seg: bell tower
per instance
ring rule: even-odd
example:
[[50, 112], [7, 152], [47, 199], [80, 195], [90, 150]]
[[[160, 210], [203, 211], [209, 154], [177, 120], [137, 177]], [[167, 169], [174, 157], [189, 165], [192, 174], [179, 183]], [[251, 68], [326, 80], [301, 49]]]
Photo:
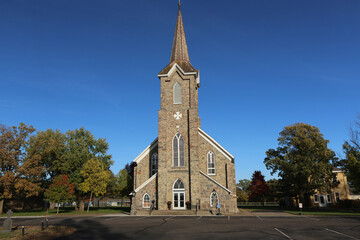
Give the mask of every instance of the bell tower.
[[158, 75], [160, 80], [161, 96], [161, 105], [158, 115], [158, 199], [158, 205], [160, 210], [165, 210], [168, 201], [172, 201], [172, 209], [185, 209], [185, 202], [190, 201], [194, 202], [192, 188], [194, 178], [194, 174], [198, 172], [199, 165], [198, 146], [198, 128], [200, 128], [200, 119], [198, 115], [198, 90], [200, 86], [199, 70], [195, 69], [190, 62], [183, 22], [181, 10], [181, 4], [179, 3], [177, 19], [170, 60], [170, 62]]

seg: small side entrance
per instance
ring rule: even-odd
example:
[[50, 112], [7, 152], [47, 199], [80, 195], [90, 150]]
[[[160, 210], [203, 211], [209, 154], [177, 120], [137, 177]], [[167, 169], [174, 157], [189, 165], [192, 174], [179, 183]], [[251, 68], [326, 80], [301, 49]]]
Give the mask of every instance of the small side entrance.
[[181, 209], [185, 209], [185, 188], [183, 182], [179, 179], [174, 183], [173, 188], [173, 209], [176, 210]]

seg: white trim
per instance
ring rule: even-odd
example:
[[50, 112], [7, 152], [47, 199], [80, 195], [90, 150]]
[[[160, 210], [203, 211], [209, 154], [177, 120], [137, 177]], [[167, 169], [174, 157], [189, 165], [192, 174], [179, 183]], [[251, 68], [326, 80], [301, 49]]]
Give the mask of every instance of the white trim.
[[153, 148], [157, 146], [158, 142], [158, 138], [156, 138], [153, 142], [138, 155], [133, 161], [134, 162], [139, 163]]
[[216, 195], [217, 203], [219, 204], [220, 203], [219, 198], [219, 196], [216, 191], [212, 191], [210, 195], [210, 207], [217, 207], [217, 205], [214, 206], [213, 202], [212, 204], [212, 196], [214, 192]]
[[196, 79], [197, 86], [200, 87], [200, 70], [198, 70], [198, 75]]
[[[180, 132], [176, 132], [176, 133], [172, 139], [172, 167], [180, 167], [185, 167], [185, 145], [184, 139], [181, 133]], [[175, 166], [174, 157], [174, 139], [177, 138], [177, 143], [178, 155], [178, 159], [177, 166]], [[184, 144], [184, 150], [183, 148], [184, 158], [184, 165], [182, 166], [181, 165], [181, 158], [180, 160], [181, 154], [180, 143], [180, 139], [182, 139]], [[181, 136], [177, 137], [178, 133]]]
[[[173, 103], [174, 105], [181, 104], [182, 104], [182, 85], [178, 82], [176, 81], [174, 85], [173, 86]], [[180, 87], [180, 102], [176, 102], [175, 95], [175, 86], [176, 86], [179, 85]]]
[[[175, 180], [173, 184], [172, 190], [173, 200], [173, 208], [174, 210], [178, 209], [182, 209], [182, 210], [186, 208], [186, 199], [185, 186], [184, 182], [180, 179], [179, 178]], [[183, 193], [184, 197], [184, 206], [182, 207], [180, 207], [180, 194]], [[179, 181], [183, 184], [184, 188], [178, 188], [176, 189], [174, 188], [175, 184]], [[175, 207], [175, 204], [174, 197], [176, 193], [178, 197], [178, 207]]]
[[331, 203], [332, 202], [331, 199], [331, 194], [327, 193], [329, 194], [326, 194], [326, 201], [327, 203]]
[[156, 177], [158, 173], [155, 174], [147, 180], [137, 188], [133, 191], [137, 192], [147, 185], [149, 183]]
[[199, 128], [198, 127], [198, 132], [200, 136], [201, 136], [208, 142], [224, 155], [226, 158], [233, 162], [234, 160], [234, 156], [232, 155], [226, 150], [217, 142], [211, 137], [201, 129]]
[[[142, 207], [145, 208], [150, 208], [151, 199], [149, 194], [147, 193], [146, 192], [143, 196]], [[144, 202], [146, 202], [144, 200], [146, 195], [149, 196], [149, 206], [144, 206]]]
[[176, 68], [178, 68], [184, 76], [185, 75], [197, 75], [197, 72], [187, 72], [189, 73], [184, 72], [184, 70], [176, 63], [174, 63], [174, 64], [168, 72], [169, 73], [163, 74], [158, 74], [158, 77], [167, 77], [171, 75], [175, 69]]
[[[335, 192], [334, 193], [334, 201], [335, 203], [339, 203], [341, 199], [340, 196], [340, 192]], [[337, 201], [336, 194], [337, 193], [338, 193], [339, 197], [339, 201]]]
[[318, 194], [314, 194], [314, 203], [319, 203], [319, 199], [318, 196], [319, 198]]
[[[326, 207], [327, 203], [327, 200], [325, 195], [321, 194], [320, 196], [319, 194], [319, 206], [322, 207]], [[323, 197], [324, 202], [322, 204], [321, 200]]]
[[[207, 171], [208, 175], [216, 175], [215, 159], [215, 155], [213, 151], [209, 151], [207, 154]], [[211, 158], [212, 155], [214, 161], [213, 162], [214, 166], [213, 168], [209, 168], [209, 164], [212, 159]], [[214, 173], [209, 173], [209, 170], [214, 170]], [[210, 159], [209, 157], [210, 154]]]
[[214, 183], [218, 185], [226, 191], [230, 193], [231, 193], [231, 191], [222, 185], [212, 178], [210, 177], [200, 170], [199, 171], [199, 172], [210, 180], [214, 182]]

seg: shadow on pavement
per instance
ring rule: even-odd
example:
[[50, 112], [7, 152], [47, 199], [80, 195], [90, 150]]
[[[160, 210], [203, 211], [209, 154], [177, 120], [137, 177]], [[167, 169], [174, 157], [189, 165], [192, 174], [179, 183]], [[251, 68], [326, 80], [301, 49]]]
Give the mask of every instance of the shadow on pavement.
[[74, 233], [65, 237], [56, 238], [57, 240], [74, 239], [87, 239], [85, 240], [95, 239], [99, 240], [100, 239], [118, 239], [131, 240], [135, 238], [133, 238], [121, 233], [112, 233], [109, 227], [108, 227], [104, 224], [100, 223], [99, 221], [95, 221], [90, 219], [86, 219], [78, 221], [75, 221], [71, 219], [67, 219], [62, 221], [55, 225], [60, 225], [64, 226], [73, 227], [77, 229]]

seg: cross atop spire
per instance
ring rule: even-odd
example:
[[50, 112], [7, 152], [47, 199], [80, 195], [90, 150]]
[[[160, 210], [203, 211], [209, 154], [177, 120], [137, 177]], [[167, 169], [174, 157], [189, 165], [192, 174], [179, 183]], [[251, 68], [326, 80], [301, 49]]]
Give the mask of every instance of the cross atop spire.
[[183, 61], [190, 62], [189, 57], [187, 45], [185, 35], [182, 17], [181, 10], [181, 4], [180, 0], [178, 5], [179, 7], [177, 21], [176, 26], [173, 43], [171, 56], [170, 63], [174, 61]]

